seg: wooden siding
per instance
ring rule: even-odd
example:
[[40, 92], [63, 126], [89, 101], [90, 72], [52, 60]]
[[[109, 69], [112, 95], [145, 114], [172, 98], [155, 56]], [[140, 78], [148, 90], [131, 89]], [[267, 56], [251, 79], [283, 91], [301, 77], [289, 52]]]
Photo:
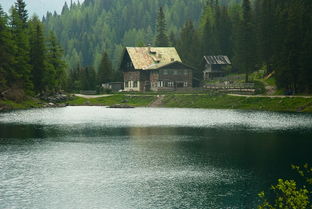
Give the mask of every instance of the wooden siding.
[[160, 70], [154, 71], [150, 74], [151, 88], [151, 90], [155, 91], [166, 90], [174, 90], [180, 88], [191, 88], [192, 86], [192, 71], [189, 69], [184, 68], [180, 69], [176, 68], [165, 68]]

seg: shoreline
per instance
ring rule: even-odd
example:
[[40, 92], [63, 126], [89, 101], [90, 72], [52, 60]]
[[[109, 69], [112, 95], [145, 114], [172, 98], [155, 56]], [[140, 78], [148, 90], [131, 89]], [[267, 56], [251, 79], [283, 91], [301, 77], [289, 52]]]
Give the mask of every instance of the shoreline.
[[250, 110], [278, 112], [289, 112], [300, 113], [298, 112], [312, 113], [312, 96], [274, 96], [258, 95], [252, 96], [219, 94], [215, 95], [203, 94], [173, 94], [151, 95], [112, 94], [113, 95], [97, 96], [89, 97], [85, 96], [81, 97], [77, 95], [67, 101], [58, 103], [51, 103], [34, 98], [30, 98], [27, 100], [20, 103], [8, 100], [0, 100], [0, 113], [3, 112], [36, 108], [56, 108], [70, 106], [110, 106], [145, 107], [158, 108], [156, 107], [175, 108], [191, 108], [214, 109]]

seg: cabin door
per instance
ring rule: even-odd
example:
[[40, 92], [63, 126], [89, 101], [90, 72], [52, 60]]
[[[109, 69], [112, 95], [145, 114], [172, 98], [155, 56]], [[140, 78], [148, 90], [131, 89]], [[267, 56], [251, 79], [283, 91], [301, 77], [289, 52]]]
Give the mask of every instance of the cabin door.
[[144, 91], [150, 91], [151, 87], [151, 82], [147, 81], [145, 82]]

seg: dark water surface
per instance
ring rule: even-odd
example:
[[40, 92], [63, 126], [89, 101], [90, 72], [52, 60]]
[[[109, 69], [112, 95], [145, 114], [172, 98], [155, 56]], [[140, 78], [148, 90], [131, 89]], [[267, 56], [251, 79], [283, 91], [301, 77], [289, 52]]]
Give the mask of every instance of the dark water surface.
[[38, 109], [0, 114], [0, 208], [55, 208], [78, 209], [123, 208], [127, 209], [160, 208], [254, 208], [257, 204], [257, 193], [267, 188], [279, 178], [293, 177], [294, 173], [290, 168], [290, 164], [312, 163], [312, 115], [303, 114], [278, 113], [224, 110], [138, 108], [134, 109], [110, 109], [103, 107], [67, 107], [58, 109]]

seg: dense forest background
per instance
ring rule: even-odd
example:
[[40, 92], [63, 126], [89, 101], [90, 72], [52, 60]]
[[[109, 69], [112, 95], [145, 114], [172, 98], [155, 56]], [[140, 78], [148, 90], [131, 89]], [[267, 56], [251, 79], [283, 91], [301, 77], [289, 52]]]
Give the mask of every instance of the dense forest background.
[[67, 62], [72, 69], [78, 66], [93, 66], [97, 68], [101, 61], [103, 52], [107, 53], [115, 71], [118, 67], [122, 52], [125, 46], [145, 46], [149, 44], [155, 45], [157, 34], [157, 19], [159, 14], [158, 9], [162, 7], [165, 15], [166, 31], [169, 41], [167, 46], [176, 46], [184, 62], [199, 68], [194, 76], [201, 78], [200, 64], [203, 55], [228, 55], [232, 61], [234, 72], [246, 72], [246, 82], [250, 72], [263, 68], [269, 73], [274, 71], [278, 87], [286, 91], [297, 92], [312, 92], [312, 80], [311, 59], [312, 44], [311, 37], [312, 23], [310, 14], [312, 1], [302, 0], [222, 0], [175, 0], [87, 0], [82, 4], [64, 5], [61, 15], [48, 13], [43, 21], [48, 30], [54, 31], [64, 48]]
[[[49, 13], [43, 18], [42, 22], [36, 17], [28, 18], [25, 2], [18, 0], [8, 16], [0, 9], [0, 42], [1, 57], [0, 68], [0, 88], [4, 89], [13, 86], [20, 86], [25, 89], [37, 92], [44, 91], [56, 91], [62, 87], [71, 90], [92, 89], [104, 82], [116, 80], [122, 80], [118, 67], [124, 46], [145, 46], [149, 44], [176, 47], [181, 57], [184, 62], [197, 68], [193, 75], [200, 80], [202, 76], [201, 64], [203, 55], [228, 55], [233, 63], [232, 73], [240, 72], [246, 74], [246, 83], [249, 79], [248, 75], [255, 70], [264, 69], [267, 74], [273, 73], [278, 87], [286, 92], [297, 93], [312, 93], [312, 58], [312, 17], [310, 13], [312, 6], [312, 1], [296, 0], [174, 0], [87, 0], [83, 3], [65, 4], [61, 15]], [[57, 42], [57, 38], [64, 50], [67, 67], [67, 80], [64, 71], [66, 66], [62, 58], [62, 51]]]

